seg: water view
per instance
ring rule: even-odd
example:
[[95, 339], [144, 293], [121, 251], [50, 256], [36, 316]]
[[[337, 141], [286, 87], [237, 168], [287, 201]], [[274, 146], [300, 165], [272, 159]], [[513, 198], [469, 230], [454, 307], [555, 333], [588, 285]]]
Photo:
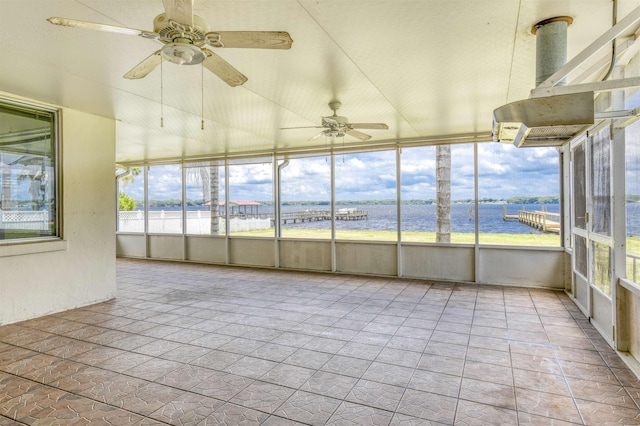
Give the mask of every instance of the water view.
[[[525, 206], [497, 204], [479, 204], [479, 232], [488, 233], [515, 234], [543, 234], [539, 230], [521, 223], [517, 220], [504, 220], [503, 215], [505, 206], [507, 215], [517, 215], [519, 210], [536, 211], [559, 212], [559, 204], [529, 204]], [[393, 204], [351, 204], [347, 205], [336, 205], [336, 212], [346, 209], [367, 212], [366, 220], [336, 220], [336, 228], [340, 230], [359, 231], [378, 231], [397, 232], [397, 206]], [[436, 206], [432, 204], [402, 204], [402, 232], [436, 232]], [[155, 207], [149, 209], [150, 232], [154, 232], [155, 225], [163, 225], [159, 232], [180, 232], [181, 212], [180, 207]], [[475, 229], [475, 206], [471, 204], [452, 204], [451, 209], [451, 232], [473, 234]], [[209, 206], [187, 206], [187, 233], [208, 233]], [[262, 219], [252, 228], [242, 227], [243, 231], [259, 230], [273, 227], [274, 210], [272, 205], [260, 205], [258, 209], [247, 211], [247, 215], [237, 218], [236, 221], [246, 221], [250, 219]], [[316, 221], [288, 221], [282, 224], [282, 229], [298, 230], [325, 230], [330, 228], [330, 219]], [[127, 217], [126, 224], [121, 220], [121, 231], [128, 229], [135, 232], [143, 230], [143, 215], [139, 205], [135, 212], [121, 212], [121, 219]], [[310, 211], [329, 211], [330, 207], [325, 204], [306, 204], [304, 205], [283, 205], [281, 209], [282, 217], [288, 213]], [[203, 224], [189, 225], [201, 220]], [[225, 229], [222, 223], [219, 229]]]
[[[482, 232], [519, 234], [526, 233], [542, 233], [515, 220], [503, 221], [503, 206], [507, 206], [507, 214], [514, 215], [523, 207], [516, 205], [490, 204], [479, 204], [479, 227]], [[336, 206], [336, 208], [352, 208], [368, 211], [368, 219], [364, 220], [340, 221], [340, 229], [393, 231], [397, 231], [397, 205], [362, 205]], [[402, 206], [402, 230], [406, 232], [436, 232], [436, 205], [416, 205], [408, 204]], [[451, 209], [451, 232], [470, 233], [475, 233], [474, 204], [452, 204]], [[540, 211], [545, 209], [549, 212], [559, 213], [559, 204], [531, 204], [525, 206], [527, 211]], [[283, 225], [283, 227], [315, 229], [326, 229], [327, 225], [320, 222], [305, 222], [301, 223]], [[307, 206], [282, 206], [282, 212], [321, 209], [327, 209], [328, 206]], [[261, 209], [261, 213], [272, 213], [272, 206], [264, 206], [264, 210]]]

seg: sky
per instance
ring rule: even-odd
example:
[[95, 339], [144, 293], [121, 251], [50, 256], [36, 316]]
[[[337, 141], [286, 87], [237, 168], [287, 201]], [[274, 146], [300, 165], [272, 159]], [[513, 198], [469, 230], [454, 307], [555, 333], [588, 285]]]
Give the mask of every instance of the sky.
[[[556, 148], [517, 148], [512, 145], [493, 143], [479, 143], [478, 150], [479, 198], [504, 199], [517, 196], [559, 196], [559, 156]], [[397, 199], [396, 150], [335, 155], [336, 201]], [[303, 158], [292, 158], [287, 166], [282, 169], [281, 193], [283, 201], [330, 201], [330, 156]], [[402, 147], [400, 155], [401, 196], [403, 200], [415, 200], [436, 199], [435, 158], [436, 147]], [[229, 167], [230, 199], [236, 201], [271, 201], [273, 197], [273, 166], [267, 157], [266, 162], [251, 164], [234, 164]], [[451, 145], [451, 200], [466, 200], [474, 198], [474, 144]], [[149, 200], [181, 199], [181, 171], [179, 165], [150, 166], [148, 177], [150, 185]], [[626, 176], [626, 194], [640, 194], [640, 120], [627, 128], [625, 146]], [[187, 199], [201, 200], [203, 196], [198, 174], [187, 173]], [[141, 174], [124, 191], [138, 201], [144, 199], [144, 178]], [[25, 180], [14, 186], [13, 196], [19, 199], [29, 199], [29, 183]], [[220, 168], [221, 196], [224, 200], [224, 168]], [[23, 169], [13, 168], [13, 180]], [[8, 159], [0, 155], [0, 167]]]
[[[559, 196], [559, 156], [556, 148], [516, 148], [511, 145], [495, 143], [483, 143], [478, 145], [479, 197], [502, 199], [517, 196]], [[336, 191], [336, 200], [372, 200], [396, 198], [396, 151], [373, 152], [335, 155]], [[316, 157], [291, 159], [288, 165], [282, 169], [282, 199], [286, 201], [304, 200], [313, 201], [330, 201], [330, 156]], [[401, 193], [403, 199], [435, 199], [435, 147], [416, 147], [401, 149]], [[230, 200], [238, 200], [270, 201], [273, 196], [273, 164], [268, 163], [233, 165], [229, 168]], [[451, 145], [452, 168], [451, 173], [452, 200], [474, 199], [474, 177], [473, 144]], [[150, 199], [180, 199], [181, 175], [179, 165], [151, 166], [149, 171]], [[196, 179], [188, 178], [187, 183], [187, 199], [202, 199], [202, 187]], [[139, 200], [143, 198], [143, 180], [140, 176], [134, 183], [127, 186], [125, 192]], [[224, 182], [224, 171], [222, 167], [220, 182]], [[224, 191], [222, 187], [220, 199], [224, 199]]]

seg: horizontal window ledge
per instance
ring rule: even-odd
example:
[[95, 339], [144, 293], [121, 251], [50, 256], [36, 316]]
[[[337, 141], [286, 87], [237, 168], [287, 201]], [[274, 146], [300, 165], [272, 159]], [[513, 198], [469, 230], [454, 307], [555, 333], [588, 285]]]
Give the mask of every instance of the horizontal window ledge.
[[31, 254], [43, 253], [66, 250], [67, 248], [67, 240], [55, 239], [48, 240], [28, 241], [16, 241], [0, 243], [0, 257], [17, 256]]
[[620, 280], [619, 278], [619, 283], [622, 287], [626, 289], [632, 293], [637, 297], [640, 297], [640, 286], [639, 284], [634, 282], [627, 278], [621, 278]]

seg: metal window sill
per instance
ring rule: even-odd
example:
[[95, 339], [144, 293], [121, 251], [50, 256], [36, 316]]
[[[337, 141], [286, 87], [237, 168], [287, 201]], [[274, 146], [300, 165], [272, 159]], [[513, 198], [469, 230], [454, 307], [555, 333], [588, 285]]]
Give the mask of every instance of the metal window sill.
[[66, 250], [67, 248], [67, 241], [62, 239], [54, 238], [56, 239], [31, 241], [16, 241], [0, 243], [0, 257], [6, 257], [42, 253]]

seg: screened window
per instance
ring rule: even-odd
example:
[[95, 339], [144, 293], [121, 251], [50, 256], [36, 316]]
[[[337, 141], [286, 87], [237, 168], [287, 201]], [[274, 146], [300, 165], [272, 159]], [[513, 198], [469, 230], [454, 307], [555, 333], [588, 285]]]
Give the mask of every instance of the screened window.
[[474, 202], [474, 154], [473, 145], [464, 144], [409, 148], [403, 148], [401, 152], [402, 239], [405, 242], [432, 242], [475, 243]]
[[0, 241], [8, 240], [59, 236], [58, 212], [60, 200], [57, 194], [58, 169], [56, 165], [57, 157], [57, 114], [55, 110], [44, 109], [24, 104], [0, 100]]
[[116, 169], [118, 188], [118, 232], [123, 232], [140, 233], [144, 232], [144, 187], [145, 187], [143, 167], [131, 167], [127, 169]]
[[169, 165], [162, 165], [150, 166], [148, 169], [148, 229], [149, 233], [164, 233], [179, 234], [183, 232], [182, 221], [182, 168], [180, 164], [173, 164]]
[[573, 150], [573, 201], [575, 227], [586, 230], [586, 213], [587, 209], [586, 202], [586, 163], [585, 144], [582, 143]]
[[339, 154], [334, 156], [335, 166], [335, 212], [336, 216], [335, 227], [337, 239], [391, 241], [397, 241], [397, 209], [395, 151], [382, 151], [378, 152]]
[[574, 252], [575, 266], [575, 270], [579, 273], [586, 279], [588, 275], [587, 268], [587, 246], [586, 239], [578, 235], [574, 235]]
[[228, 210], [229, 226], [230, 234], [236, 236], [275, 237], [275, 229], [273, 223], [273, 165], [271, 157], [260, 159], [252, 159], [247, 162], [238, 159], [228, 166], [229, 180], [229, 199], [225, 203]]
[[281, 199], [280, 213], [281, 221], [281, 236], [288, 238], [318, 238], [327, 239], [331, 238], [331, 174], [330, 157], [324, 156], [322, 157], [314, 157], [290, 159], [288, 164], [280, 171], [281, 177], [280, 187]]
[[607, 296], [611, 296], [610, 284], [611, 282], [611, 248], [603, 244], [592, 241], [593, 263], [593, 271], [594, 275], [593, 280], [593, 284]]
[[226, 231], [224, 209], [225, 205], [224, 170], [224, 163], [216, 161], [208, 161], [204, 162], [190, 163], [184, 165], [185, 175], [186, 204], [185, 208], [186, 216], [186, 234], [224, 235]]
[[560, 208], [559, 155], [557, 150], [551, 147], [529, 148], [517, 148], [511, 145], [492, 143], [478, 144], [479, 230], [479, 241], [484, 244], [542, 246], [560, 246]]
[[640, 120], [632, 125], [628, 126], [625, 131], [625, 149], [626, 171], [625, 179], [626, 193], [626, 233], [627, 277], [637, 283], [640, 283]]
[[610, 145], [609, 128], [607, 127], [590, 138], [591, 144], [592, 186], [591, 184], [592, 209], [593, 213], [592, 224], [592, 231], [599, 234], [611, 236], [611, 177], [610, 154]]

